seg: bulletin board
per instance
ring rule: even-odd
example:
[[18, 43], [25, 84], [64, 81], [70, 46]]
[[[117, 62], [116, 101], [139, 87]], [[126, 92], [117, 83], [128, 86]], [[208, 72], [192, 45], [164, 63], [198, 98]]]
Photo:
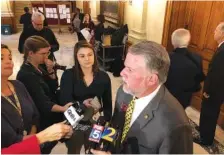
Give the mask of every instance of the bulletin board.
[[41, 3], [32, 3], [32, 7], [38, 7], [39, 10], [43, 12], [47, 20], [48, 24], [49, 25], [70, 25], [71, 23], [71, 5], [67, 3], [68, 4], [65, 4], [57, 2], [45, 2]]
[[49, 25], [57, 25], [58, 23], [58, 17], [57, 4], [45, 4], [45, 16]]
[[71, 14], [70, 5], [60, 4], [58, 5], [58, 9], [60, 20], [60, 24], [63, 25], [67, 25], [71, 23]]

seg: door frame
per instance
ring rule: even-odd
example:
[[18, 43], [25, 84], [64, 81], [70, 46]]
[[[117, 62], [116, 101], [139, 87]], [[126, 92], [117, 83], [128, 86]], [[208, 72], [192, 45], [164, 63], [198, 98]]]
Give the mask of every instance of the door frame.
[[167, 1], [166, 4], [167, 2], [166, 7], [165, 16], [163, 29], [162, 44], [163, 46], [167, 48], [168, 43], [169, 33], [171, 22], [170, 24], [171, 20], [172, 13], [173, 7], [173, 1]]

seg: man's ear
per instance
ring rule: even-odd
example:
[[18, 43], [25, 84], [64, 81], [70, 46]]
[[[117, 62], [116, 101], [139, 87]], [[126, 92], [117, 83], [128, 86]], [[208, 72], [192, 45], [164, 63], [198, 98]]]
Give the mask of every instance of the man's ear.
[[155, 73], [151, 73], [153, 74], [148, 75], [146, 81], [147, 79], [147, 83], [149, 87], [150, 86], [157, 84], [159, 82], [159, 78], [157, 74]]
[[34, 54], [34, 52], [33, 51], [29, 51], [28, 54], [28, 56], [33, 56]]

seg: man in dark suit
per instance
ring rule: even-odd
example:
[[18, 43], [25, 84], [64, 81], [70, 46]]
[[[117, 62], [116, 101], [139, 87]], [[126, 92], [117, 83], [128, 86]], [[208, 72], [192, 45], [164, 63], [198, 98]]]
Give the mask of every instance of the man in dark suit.
[[24, 7], [24, 10], [25, 14], [21, 15], [20, 22], [20, 24], [23, 24], [23, 31], [27, 30], [28, 29], [28, 25], [29, 27], [32, 23], [31, 22], [31, 18], [32, 14], [30, 13], [29, 12], [29, 8], [28, 7]]
[[172, 34], [172, 44], [174, 48], [173, 52], [169, 53], [170, 57], [171, 64], [168, 75], [165, 85], [172, 95], [177, 98], [177, 99], [184, 108], [184, 109], [188, 107], [190, 104], [192, 93], [195, 92], [199, 91], [201, 89], [200, 84], [204, 79], [205, 77], [202, 66], [202, 59], [199, 55], [195, 53], [189, 52], [187, 48], [189, 44], [191, 36], [189, 30], [188, 30], [182, 28], [175, 30]]
[[[112, 153], [127, 153], [154, 154], [158, 153], [167, 154], [193, 154], [193, 143], [191, 129], [188, 119], [184, 110], [180, 104], [169, 92], [163, 84], [166, 80], [170, 64], [170, 62], [168, 54], [164, 47], [152, 41], [143, 41], [130, 47], [125, 62], [125, 68], [122, 70], [121, 74], [123, 81], [122, 87], [118, 90], [115, 108], [115, 110], [112, 121], [113, 124], [117, 124], [122, 131], [121, 137], [117, 140], [116, 146]], [[104, 152], [96, 150], [90, 150], [95, 154], [103, 153], [108, 154], [112, 152]], [[129, 139], [135, 139], [135, 144], [129, 146]], [[137, 148], [138, 151], [135, 152], [129, 151]]]
[[214, 54], [212, 59], [209, 65], [207, 76], [204, 83], [203, 93], [203, 97], [201, 105], [200, 123], [199, 125], [200, 135], [200, 139], [193, 140], [197, 143], [205, 145], [212, 145], [214, 139], [216, 127], [217, 122], [220, 111], [220, 107], [224, 102], [224, 73], [223, 69], [224, 63], [224, 21], [217, 26], [217, 27], [214, 33], [214, 40], [218, 42], [218, 47], [216, 53]]

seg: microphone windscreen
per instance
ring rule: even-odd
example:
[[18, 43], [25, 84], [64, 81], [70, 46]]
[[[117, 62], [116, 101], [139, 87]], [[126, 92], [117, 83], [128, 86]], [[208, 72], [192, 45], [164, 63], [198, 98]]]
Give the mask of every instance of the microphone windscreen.
[[94, 109], [91, 107], [85, 109], [83, 115], [84, 115], [84, 119], [83, 117], [82, 121], [87, 121], [91, 119], [93, 117], [94, 113]]

